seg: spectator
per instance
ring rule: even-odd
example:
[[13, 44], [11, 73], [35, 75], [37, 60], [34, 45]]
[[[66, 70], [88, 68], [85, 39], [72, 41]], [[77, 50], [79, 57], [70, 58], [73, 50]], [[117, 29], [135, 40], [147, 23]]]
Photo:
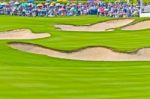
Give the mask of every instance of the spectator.
[[[0, 3], [0, 15], [8, 15], [25, 16], [46, 16], [50, 17], [57, 16], [69, 16], [86, 15], [95, 15], [97, 14], [99, 16], [106, 16], [118, 18], [119, 17], [133, 17], [138, 15], [138, 7], [137, 9], [135, 4], [135, 6], [127, 4], [122, 2], [108, 3], [102, 2], [101, 0], [99, 1], [93, 2], [93, 0], [89, 0], [91, 1], [83, 4], [82, 3], [76, 4], [64, 4], [56, 3], [58, 4], [52, 3], [48, 3], [52, 0], [47, 0], [46, 3], [42, 4], [34, 4], [33, 2], [23, 3], [16, 2], [4, 3], [6, 2]], [[32, 1], [34, 0], [29, 0]]]

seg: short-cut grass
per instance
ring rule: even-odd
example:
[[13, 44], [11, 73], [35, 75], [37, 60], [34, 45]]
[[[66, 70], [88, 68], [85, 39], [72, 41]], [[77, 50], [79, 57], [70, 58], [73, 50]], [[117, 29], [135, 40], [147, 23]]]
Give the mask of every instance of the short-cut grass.
[[[59, 50], [68, 51], [80, 49], [84, 47], [93, 46], [103, 46], [110, 47], [118, 51], [128, 52], [144, 47], [150, 47], [150, 34], [149, 29], [145, 30], [135, 31], [124, 31], [117, 29], [112, 32], [70, 32], [60, 31], [53, 26], [56, 24], [62, 24], [83, 25], [92, 24], [113, 19], [111, 18], [91, 16], [71, 17], [56, 17], [52, 18], [26, 17], [4, 16], [0, 16], [0, 31], [5, 31], [23, 28], [26, 29], [30, 29], [36, 33], [46, 32], [51, 33], [52, 36], [49, 38], [33, 40], [0, 40], [0, 99], [149, 99], [150, 97], [150, 62], [101, 62], [79, 61], [62, 59], [54, 58], [46, 56], [33, 54], [20, 51], [10, 48], [8, 45], [9, 42], [26, 42], [40, 45]], [[147, 18], [136, 18], [135, 17], [136, 21], [147, 20]]]

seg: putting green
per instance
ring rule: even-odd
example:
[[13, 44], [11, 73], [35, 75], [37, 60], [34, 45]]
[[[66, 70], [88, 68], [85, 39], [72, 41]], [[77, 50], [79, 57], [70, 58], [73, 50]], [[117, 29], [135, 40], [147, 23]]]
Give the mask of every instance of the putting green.
[[[0, 40], [0, 99], [65, 99], [150, 99], [149, 89], [150, 91], [150, 62], [98, 62], [80, 61], [61, 59], [54, 58], [41, 55], [37, 55], [19, 51], [20, 50], [13, 49], [8, 46], [8, 42], [23, 42], [36, 44], [51, 48], [53, 49], [69, 51], [76, 50], [84, 47], [93, 46], [103, 46], [110, 47], [118, 51], [129, 52], [141, 48], [150, 46], [150, 36], [149, 29], [145, 30], [133, 31], [124, 31], [120, 29], [116, 29], [115, 31], [111, 32], [71, 32], [67, 31], [67, 32], [57, 30], [54, 26], [56, 24], [63, 24], [80, 25], [93, 24], [98, 22], [102, 22], [111, 19], [109, 18], [92, 16], [72, 17], [39, 18], [21, 17], [0, 16], [0, 31], [4, 31], [18, 29], [22, 28], [26, 29], [30, 29], [34, 32], [45, 33], [51, 33], [51, 37], [47, 38], [32, 40]], [[143, 19], [135, 18], [136, 22], [148, 19]]]

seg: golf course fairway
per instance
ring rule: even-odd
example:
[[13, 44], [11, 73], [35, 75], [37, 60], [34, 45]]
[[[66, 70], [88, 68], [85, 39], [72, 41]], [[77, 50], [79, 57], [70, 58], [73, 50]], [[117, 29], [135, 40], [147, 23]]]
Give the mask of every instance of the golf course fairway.
[[[95, 32], [77, 31], [63, 31], [55, 27], [55, 25], [59, 24], [79, 26], [84, 25], [91, 25], [111, 20], [115, 20], [113, 18], [101, 17], [94, 16], [62, 17], [44, 18], [46, 17], [26, 17], [4, 16], [0, 16], [0, 33], [21, 29], [28, 29], [32, 31], [32, 33], [49, 33], [51, 36], [45, 38], [33, 39], [0, 39], [0, 99], [150, 99], [150, 61], [118, 61], [120, 62], [112, 61], [87, 61], [66, 59], [60, 58], [56, 58], [38, 54], [25, 52], [20, 50], [11, 48], [9, 44], [14, 43], [29, 43], [38, 45], [47, 48], [63, 52], [70, 52], [90, 47], [105, 47], [113, 50], [117, 52], [130, 53], [142, 48], [150, 48], [150, 29], [138, 30], [134, 31], [122, 30], [123, 27], [116, 28], [112, 31]], [[134, 18], [134, 22], [129, 23], [128, 25], [136, 24], [141, 21], [150, 20], [150, 18]]]

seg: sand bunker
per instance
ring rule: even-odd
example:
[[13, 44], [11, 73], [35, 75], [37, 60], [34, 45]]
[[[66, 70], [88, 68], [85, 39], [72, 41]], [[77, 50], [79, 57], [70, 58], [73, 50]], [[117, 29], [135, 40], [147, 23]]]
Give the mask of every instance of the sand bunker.
[[3, 32], [0, 33], [0, 40], [9, 39], [34, 39], [43, 38], [50, 37], [50, 34], [48, 33], [39, 33], [41, 34], [37, 33], [37, 34], [31, 32], [30, 30], [26, 29], [21, 29], [19, 30], [15, 30], [11, 31]]
[[89, 26], [79, 26], [65, 25], [55, 25], [55, 27], [62, 29], [60, 30], [69, 31], [96, 31], [94, 32], [99, 31], [105, 31], [109, 30], [109, 31], [113, 29], [114, 28], [116, 28], [121, 27], [130, 23], [134, 21], [134, 19], [121, 19], [117, 20], [113, 20], [104, 22]]
[[126, 27], [122, 28], [122, 30], [139, 30], [146, 29], [150, 29], [150, 20], [146, 21], [140, 22], [139, 23], [132, 25], [130, 25]]
[[113, 51], [107, 48], [99, 47], [87, 48], [74, 52], [66, 53], [68, 52], [57, 51], [50, 49], [35, 45], [31, 44], [23, 43], [11, 43], [10, 46], [12, 48], [27, 52], [32, 53], [46, 55], [52, 57], [68, 59], [79, 60], [97, 61], [150, 61], [150, 48], [145, 48], [141, 49], [134, 53], [121, 53]]

